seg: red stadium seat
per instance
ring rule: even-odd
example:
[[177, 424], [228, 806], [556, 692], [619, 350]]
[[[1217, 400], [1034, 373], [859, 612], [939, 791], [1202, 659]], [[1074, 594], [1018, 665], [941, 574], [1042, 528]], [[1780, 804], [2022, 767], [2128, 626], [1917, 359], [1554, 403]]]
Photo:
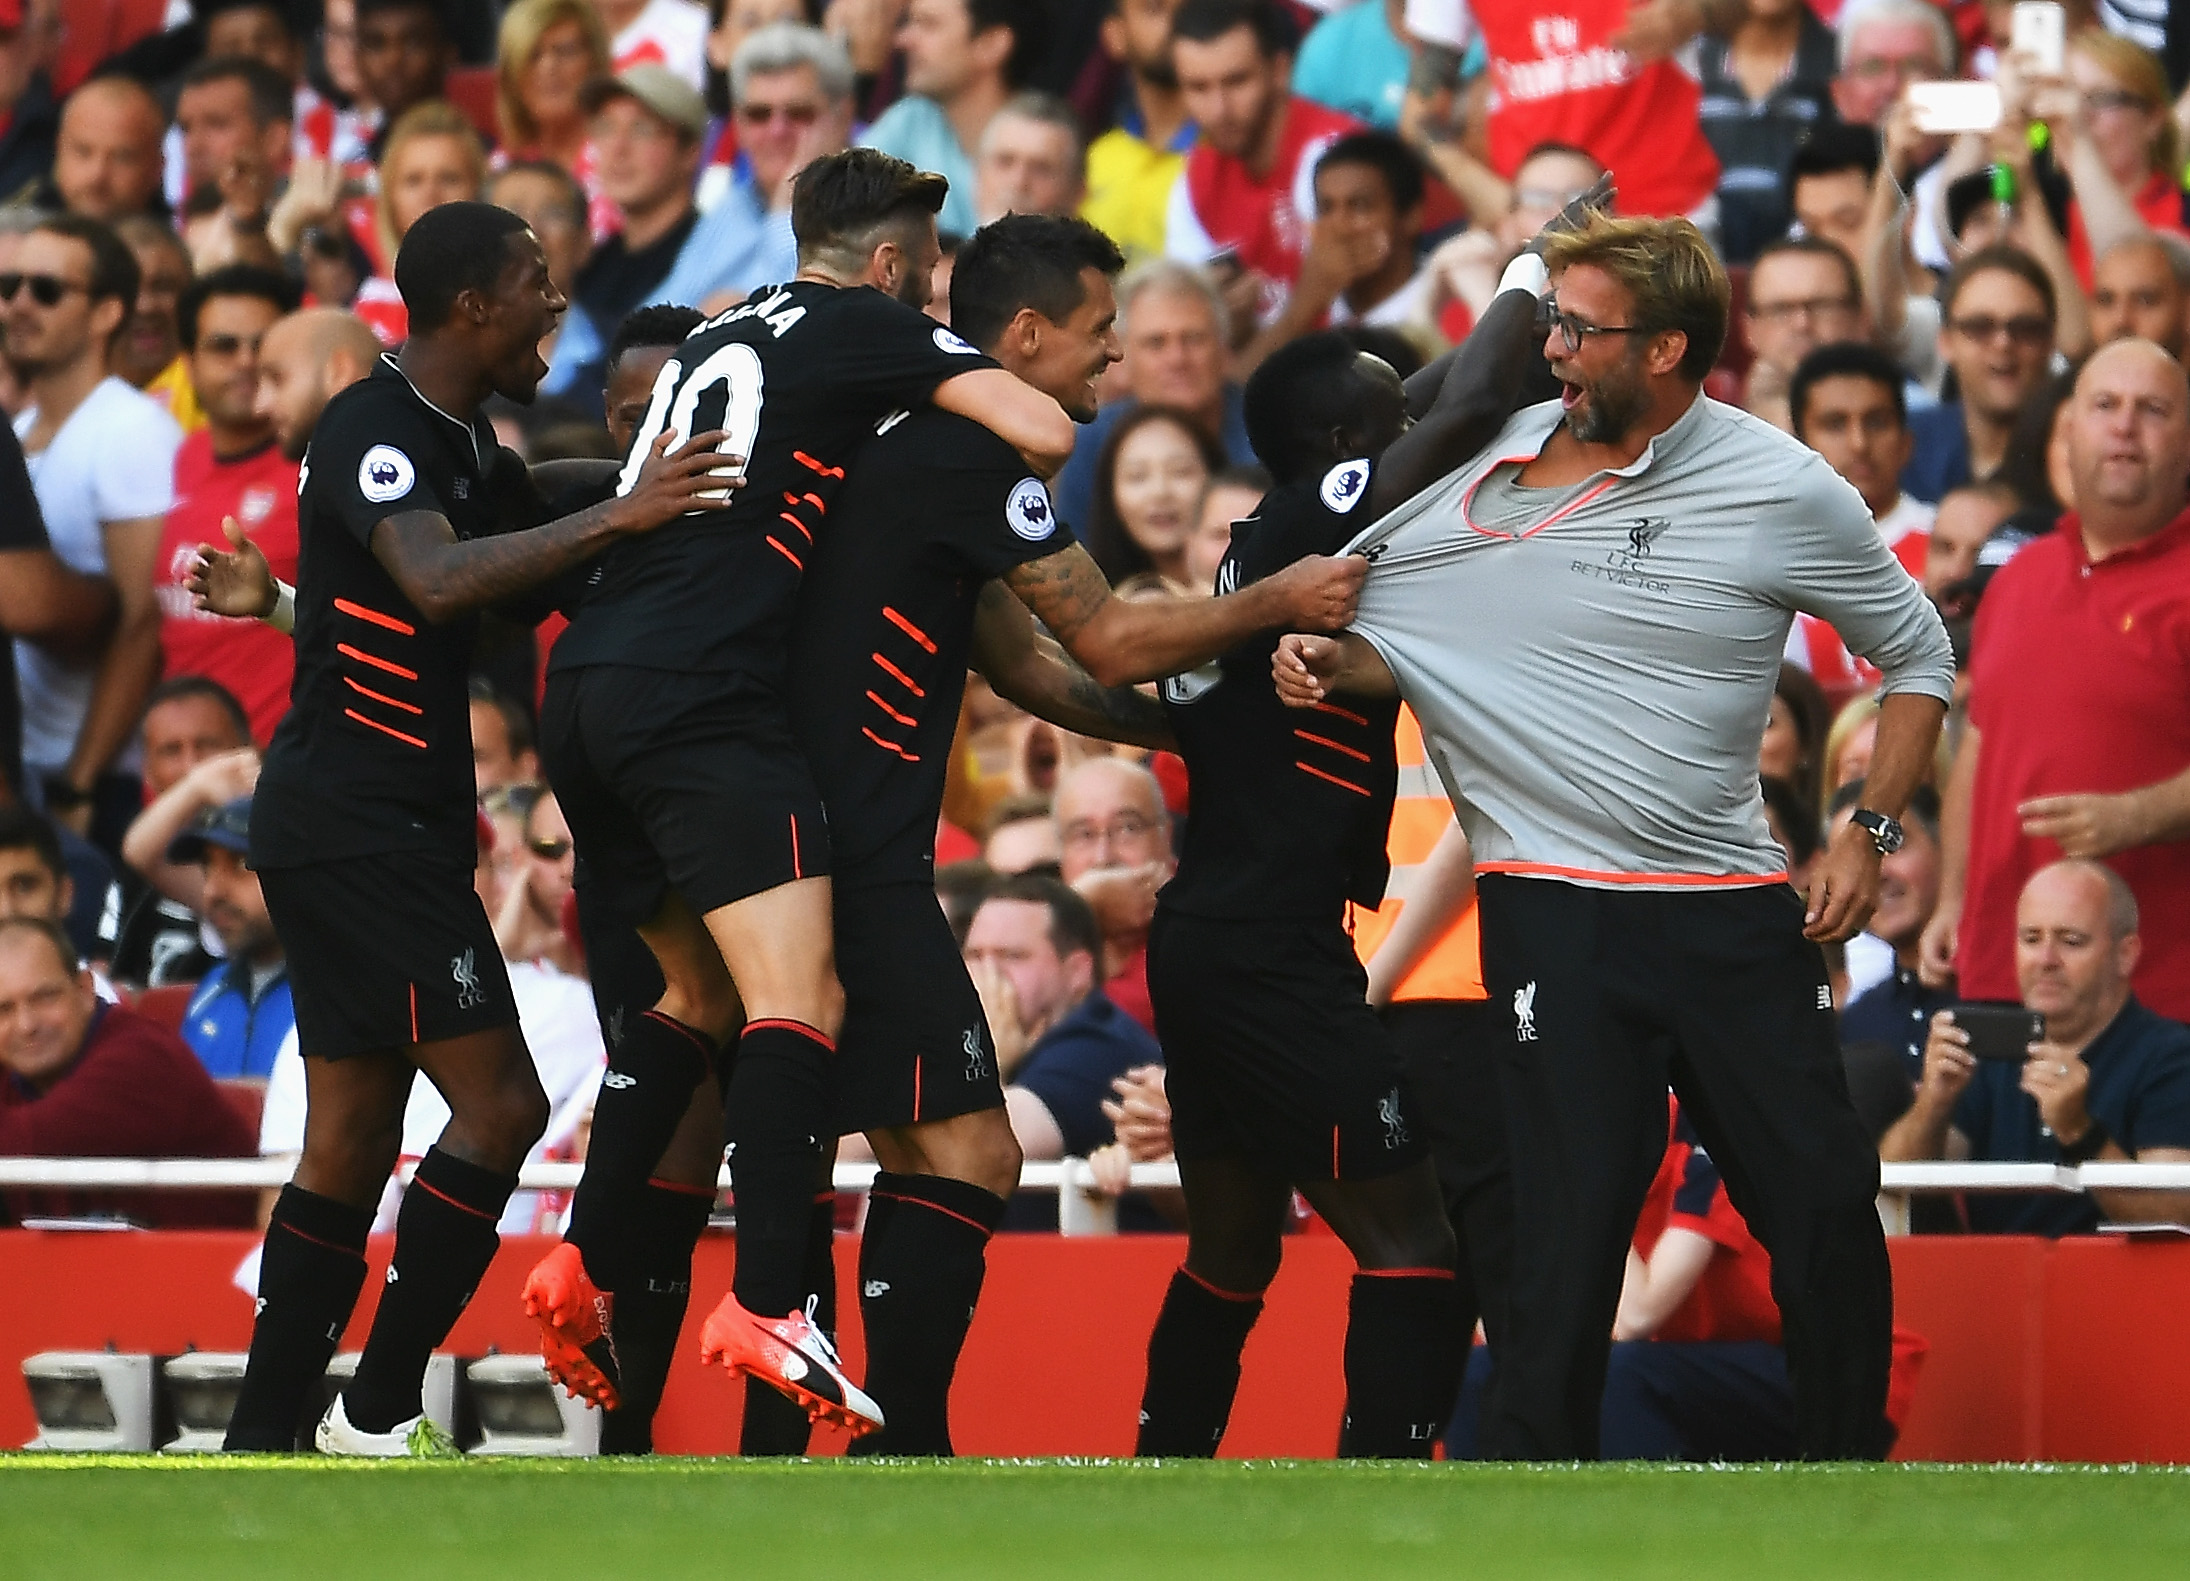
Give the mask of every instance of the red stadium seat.
[[135, 996], [132, 1007], [137, 1013], [171, 1031], [179, 1031], [187, 1008], [200, 986], [196, 983], [161, 985], [144, 989]]

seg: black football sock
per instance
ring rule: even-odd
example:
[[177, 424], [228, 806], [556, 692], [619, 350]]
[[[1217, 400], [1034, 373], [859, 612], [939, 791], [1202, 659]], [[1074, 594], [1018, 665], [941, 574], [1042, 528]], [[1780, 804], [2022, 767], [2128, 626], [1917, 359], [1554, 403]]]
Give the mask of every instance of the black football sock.
[[321, 1380], [355, 1306], [365, 1275], [364, 1249], [373, 1214], [289, 1184], [282, 1189], [270, 1218], [261, 1259], [258, 1308], [244, 1380], [222, 1446], [229, 1451], [293, 1451], [298, 1447], [299, 1427], [314, 1386]]
[[872, 1201], [890, 1208], [878, 1229], [871, 1218], [861, 1249], [859, 1275], [867, 1360], [864, 1387], [887, 1419], [884, 1430], [855, 1442], [854, 1452], [949, 1457], [953, 1452], [948, 1423], [949, 1390], [984, 1280], [986, 1246], [1006, 1211], [1005, 1201], [980, 1187], [948, 1177], [883, 1173], [873, 1182]]
[[1181, 1268], [1173, 1277], [1149, 1343], [1148, 1366], [1135, 1452], [1137, 1456], [1213, 1457], [1225, 1431], [1240, 1378], [1240, 1358], [1246, 1339], [1263, 1308], [1262, 1295], [1221, 1291]]
[[[638, 1250], [628, 1228], [649, 1208], [650, 1178], [689, 1107], [692, 1095], [709, 1071], [716, 1047], [704, 1034], [660, 1012], [651, 1010], [629, 1020], [622, 1042], [612, 1052], [597, 1096], [584, 1173], [574, 1196], [566, 1238], [579, 1249], [589, 1277], [603, 1291], [620, 1292], [626, 1281], [648, 1277], [631, 1266], [626, 1254]], [[622, 1311], [615, 1311], [620, 1355]]]
[[646, 1454], [652, 1451], [652, 1425], [669, 1373], [689, 1301], [694, 1250], [715, 1203], [714, 1188], [649, 1181], [638, 1209], [626, 1224], [627, 1247], [621, 1259], [626, 1279], [615, 1295], [612, 1316], [620, 1405], [602, 1418], [602, 1454]]
[[1429, 1458], [1453, 1410], [1461, 1355], [1456, 1336], [1457, 1287], [1450, 1271], [1413, 1269], [1357, 1273], [1352, 1282], [1344, 1357], [1347, 1398], [1338, 1452], [1342, 1458]]
[[809, 1284], [806, 1270], [815, 1188], [831, 1134], [830, 1041], [815, 1029], [798, 1022], [776, 1019], [750, 1022], [740, 1038], [725, 1100], [726, 1130], [737, 1221], [737, 1245], [733, 1289], [741, 1306], [758, 1318], [777, 1318], [803, 1308]]
[[475, 1290], [499, 1244], [497, 1223], [517, 1180], [460, 1159], [435, 1147], [421, 1160], [399, 1209], [395, 1249], [381, 1300], [353, 1381], [344, 1391], [345, 1413], [353, 1426], [364, 1432], [384, 1432], [422, 1412], [422, 1378], [432, 1352], [445, 1338]]
[[[741, 1429], [740, 1454], [746, 1456], [804, 1456], [809, 1450], [811, 1423], [802, 1407], [758, 1379], [747, 1377]], [[813, 1322], [834, 1344], [837, 1330], [837, 1280], [834, 1260], [835, 1194], [833, 1188], [815, 1193], [809, 1210], [804, 1277], [808, 1295], [814, 1300]]]

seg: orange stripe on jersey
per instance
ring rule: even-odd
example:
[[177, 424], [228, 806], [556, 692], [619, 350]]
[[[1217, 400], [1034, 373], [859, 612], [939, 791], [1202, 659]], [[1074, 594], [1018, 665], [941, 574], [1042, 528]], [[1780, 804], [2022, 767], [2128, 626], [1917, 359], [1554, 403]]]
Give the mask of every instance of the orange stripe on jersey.
[[765, 540], [796, 567], [803, 572], [803, 564], [799, 557], [772, 535], [768, 535]]
[[428, 744], [423, 740], [373, 720], [347, 707], [343, 711], [346, 717], [380, 731], [396, 739], [421, 750], [428, 750]]
[[413, 682], [419, 679], [418, 672], [362, 651], [347, 643], [337, 643], [337, 653]]
[[840, 480], [846, 475], [841, 467], [832, 467], [824, 464], [800, 450], [794, 450], [794, 459], [819, 475]]
[[910, 729], [917, 727], [917, 720], [899, 711], [870, 689], [866, 692], [866, 696], [898, 723]]
[[1293, 732], [1297, 738], [1331, 749], [1363, 763], [1372, 762], [1370, 755], [1321, 736], [1296, 728]]
[[779, 519], [789, 523], [805, 537], [810, 545], [813, 541], [813, 535], [803, 522], [788, 512], [779, 512]]
[[1784, 871], [1767, 874], [1670, 874], [1609, 872], [1548, 864], [1502, 861], [1487, 861], [1476, 864], [1478, 872], [1560, 877], [1614, 884], [1720, 888], [1759, 887], [1789, 882], [1789, 875]]
[[344, 681], [351, 689], [368, 698], [412, 715], [422, 717], [423, 710], [419, 706], [389, 697], [362, 685], [353, 679], [345, 676]]
[[907, 752], [903, 747], [880, 736], [863, 725], [860, 730], [868, 739], [907, 762], [916, 763], [920, 761], [919, 755]]
[[789, 817], [789, 828], [792, 860], [794, 869], [794, 878], [800, 878], [804, 876], [801, 862], [796, 815], [792, 813]]
[[1369, 722], [1367, 718], [1344, 708], [1327, 702], [1318, 702], [1311, 705], [1312, 709], [1337, 716], [1364, 727], [1368, 726]]
[[416, 635], [416, 629], [409, 623], [358, 604], [344, 598], [338, 597], [333, 600], [333, 607], [339, 612], [406, 636]]
[[906, 634], [928, 653], [932, 655], [938, 652], [935, 642], [923, 631], [894, 608], [885, 605], [882, 610], [884, 617]]
[[925, 692], [912, 678], [879, 653], [875, 653], [870, 656], [882, 668], [901, 683], [917, 697], [925, 697]]
[[1372, 796], [1370, 791], [1345, 779], [1317, 768], [1304, 762], [1296, 761], [1296, 768], [1316, 777], [1365, 797]]

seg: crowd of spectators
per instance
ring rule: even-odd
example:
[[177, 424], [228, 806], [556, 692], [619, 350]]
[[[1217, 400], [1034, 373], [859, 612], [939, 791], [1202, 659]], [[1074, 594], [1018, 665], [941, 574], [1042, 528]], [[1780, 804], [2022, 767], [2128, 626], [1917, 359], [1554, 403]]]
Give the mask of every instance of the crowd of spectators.
[[[2152, 7], [2070, 2], [2060, 62], [2019, 54], [2003, 0], [1579, 0], [1564, 8], [1341, 0], [196, 0], [121, 38], [96, 0], [0, 0], [0, 517], [0, 1152], [213, 1155], [296, 1150], [302, 1089], [281, 950], [243, 854], [257, 758], [288, 703], [288, 639], [195, 611], [185, 582], [197, 544], [246, 537], [293, 582], [298, 470], [320, 409], [406, 333], [390, 262], [407, 228], [436, 203], [485, 195], [531, 222], [570, 308], [548, 340], [542, 400], [493, 410], [502, 439], [530, 460], [620, 454], [666, 350], [696, 320], [794, 272], [789, 180], [811, 158], [863, 142], [950, 176], [940, 290], [959, 240], [1004, 212], [1080, 212], [1112, 234], [1133, 264], [1118, 290], [1122, 355], [1055, 491], [1060, 510], [1128, 597], [1206, 596], [1235, 522], [1268, 486], [1244, 433], [1242, 383], [1276, 346], [1333, 325], [1408, 373], [1466, 333], [1524, 239], [1609, 169], [1624, 212], [1690, 215], [1717, 243], [1736, 280], [1733, 332], [1708, 390], [1816, 449], [1865, 500], [1886, 543], [1947, 617], [1962, 681], [1933, 785], [1916, 799], [1869, 931], [1833, 959], [1852, 1085], [1887, 1158], [2190, 1159], [2190, 406], [2178, 364], [2190, 342], [2190, 24]], [[975, 681], [966, 700], [937, 847], [939, 885], [994, 1031], [1012, 1122], [1030, 1159], [1092, 1154], [1107, 1185], [1168, 1150], [1168, 1114], [1146, 978], [1146, 931], [1192, 801], [1181, 764], [1061, 733]], [[579, 1157], [602, 1050], [571, 901], [572, 843], [531, 741], [540, 669], [556, 630], [488, 621], [473, 695], [482, 893], [555, 1111], [541, 1156]], [[1879, 677], [1827, 624], [1797, 619], [1759, 754], [1770, 810], [1797, 876], [1861, 795]], [[1943, 1208], [1927, 1227], [2069, 1233], [2112, 1219], [2190, 1217], [2172, 1195], [2131, 1192]], [[2045, 1018], [2032, 1047], [1975, 1059], [1956, 1004], [2019, 1003]], [[1996, 124], [1941, 131], [1921, 111], [1925, 83], [1990, 83]], [[1632, 1334], [1686, 1332], [1646, 1282], [1631, 1290]], [[422, 1153], [444, 1117], [421, 1083], [404, 1150]], [[118, 1204], [155, 1222], [227, 1211], [180, 1201]], [[13, 1217], [118, 1206], [8, 1195]], [[509, 1227], [551, 1224], [559, 1203], [520, 1198]]]

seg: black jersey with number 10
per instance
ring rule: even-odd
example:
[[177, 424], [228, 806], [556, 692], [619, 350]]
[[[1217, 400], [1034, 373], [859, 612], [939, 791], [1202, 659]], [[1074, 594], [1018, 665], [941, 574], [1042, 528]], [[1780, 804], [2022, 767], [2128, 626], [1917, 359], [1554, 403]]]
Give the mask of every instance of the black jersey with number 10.
[[656, 438], [668, 427], [680, 437], [721, 428], [725, 456], [745, 456], [744, 483], [721, 509], [700, 512], [617, 546], [599, 562], [573, 624], [556, 643], [551, 669], [612, 665], [694, 672], [742, 672], [780, 686], [791, 613], [814, 543], [850, 464], [878, 421], [895, 408], [922, 405], [948, 378], [994, 364], [935, 321], [870, 287], [841, 288], [799, 281], [766, 289], [695, 329], [664, 367], [626, 463], [620, 491], [629, 493]]

